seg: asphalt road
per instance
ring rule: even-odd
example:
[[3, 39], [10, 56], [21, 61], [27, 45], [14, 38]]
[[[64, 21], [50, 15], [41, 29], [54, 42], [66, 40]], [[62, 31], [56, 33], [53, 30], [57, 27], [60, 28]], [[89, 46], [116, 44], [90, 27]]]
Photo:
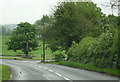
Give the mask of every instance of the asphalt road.
[[11, 68], [12, 73], [10, 81], [11, 80], [61, 80], [70, 81], [72, 82], [72, 80], [118, 80], [118, 78], [113, 76], [108, 75], [100, 73], [89, 71], [86, 70], [73, 68], [59, 65], [49, 64], [38, 64], [39, 61], [31, 61], [15, 60], [8, 60], [4, 59], [4, 61], [3, 59], [1, 63], [0, 61], [0, 63], [10, 66]]

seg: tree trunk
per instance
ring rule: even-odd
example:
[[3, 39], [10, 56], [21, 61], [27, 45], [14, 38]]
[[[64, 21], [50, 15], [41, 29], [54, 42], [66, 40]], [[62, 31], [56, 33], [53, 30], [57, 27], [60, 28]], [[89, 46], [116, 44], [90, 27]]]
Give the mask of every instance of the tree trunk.
[[45, 61], [45, 40], [43, 38], [43, 61]]
[[[43, 61], [45, 61], [45, 40], [43, 36]], [[43, 16], [43, 30], [44, 28], [44, 14]]]
[[26, 50], [25, 55], [27, 59], [28, 56], [28, 33], [26, 33]]

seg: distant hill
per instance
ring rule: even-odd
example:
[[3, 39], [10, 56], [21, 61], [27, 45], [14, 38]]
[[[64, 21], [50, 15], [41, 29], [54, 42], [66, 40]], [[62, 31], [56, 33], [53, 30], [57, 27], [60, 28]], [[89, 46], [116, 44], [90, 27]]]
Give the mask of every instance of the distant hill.
[[[0, 37], [1, 35], [4, 36], [10, 36], [12, 33], [13, 29], [17, 27], [17, 24], [6, 24], [4, 25], [0, 25]], [[4, 28], [1, 27], [3, 26]]]
[[12, 29], [17, 27], [17, 24], [7, 24], [3, 25], [0, 25], [0, 27], [4, 26], [4, 27]]

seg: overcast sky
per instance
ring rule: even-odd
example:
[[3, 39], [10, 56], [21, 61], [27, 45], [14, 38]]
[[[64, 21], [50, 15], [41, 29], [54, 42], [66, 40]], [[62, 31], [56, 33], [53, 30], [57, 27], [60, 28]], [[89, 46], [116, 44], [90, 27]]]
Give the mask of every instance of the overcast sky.
[[[48, 15], [52, 13], [51, 10], [52, 12], [51, 8], [55, 8], [54, 7], [57, 3], [58, 0], [0, 0], [0, 24], [17, 24], [21, 22], [28, 22], [32, 24], [37, 20], [41, 18], [42, 18], [42, 16], [46, 14]], [[105, 3], [106, 2], [104, 1], [109, 2], [109, 0], [91, 0], [95, 3], [100, 7], [102, 8], [102, 12], [107, 13], [105, 14], [110, 14], [111, 12], [110, 8], [106, 8], [100, 5]], [[117, 12], [114, 12], [115, 15], [117, 15]]]

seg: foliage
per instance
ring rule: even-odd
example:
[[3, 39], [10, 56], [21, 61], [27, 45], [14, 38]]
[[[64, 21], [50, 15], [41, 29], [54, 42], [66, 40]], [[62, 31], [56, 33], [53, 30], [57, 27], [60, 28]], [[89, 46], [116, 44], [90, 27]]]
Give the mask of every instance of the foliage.
[[50, 19], [49, 20], [49, 16], [45, 15], [44, 18], [43, 20], [43, 18], [39, 20], [37, 20], [34, 24], [37, 26], [35, 27], [43, 26], [43, 21], [45, 23], [49, 23]]
[[26, 51], [26, 36], [27, 38], [26, 33], [28, 36], [28, 51], [31, 52], [32, 50], [36, 50], [36, 49], [38, 45], [37, 39], [36, 36], [36, 30], [35, 26], [30, 24], [26, 22], [24, 23], [22, 23], [18, 24], [18, 26], [13, 32], [11, 36], [9, 41], [6, 43], [8, 46], [8, 50], [12, 50], [16, 52], [16, 50], [23, 50], [21, 51], [25, 53]]
[[54, 56], [54, 60], [58, 62], [58, 61], [62, 61], [65, 60], [65, 52], [60, 50], [57, 51], [53, 53], [55, 54], [52, 56]]
[[77, 42], [77, 43], [82, 40], [82, 38], [86, 37], [87, 36], [91, 36], [96, 37], [100, 35], [102, 31], [102, 29], [98, 26], [100, 26], [101, 18], [102, 12], [101, 14], [101, 9], [97, 7], [94, 3], [91, 2], [87, 3], [88, 2], [83, 3], [75, 2], [77, 3], [71, 2], [65, 2], [58, 4], [58, 5], [54, 11], [54, 21], [47, 29], [46, 27], [42, 33], [42, 35], [46, 37], [46, 41], [47, 41], [49, 47], [54, 51], [55, 51], [61, 48], [62, 49], [67, 51], [70, 46], [71, 46], [72, 42], [73, 41]]
[[73, 43], [71, 47], [71, 49], [70, 47], [67, 53], [68, 54], [70, 55], [72, 61], [75, 61], [83, 63], [89, 63], [99, 67], [109, 67], [107, 68], [111, 67], [116, 68], [119, 66], [120, 66], [120, 64], [118, 62], [118, 56], [119, 58], [118, 51], [118, 30], [114, 28], [113, 27], [114, 31], [113, 29], [111, 33], [111, 31], [107, 31], [106, 33], [102, 33], [98, 38], [87, 37], [85, 38], [78, 44], [74, 42]]
[[[49, 16], [46, 15], [42, 18], [40, 20], [38, 20], [33, 24], [36, 25], [36, 28], [37, 28], [37, 33], [39, 37], [39, 39], [43, 39], [41, 38], [41, 34], [40, 33], [41, 33], [41, 30], [43, 29], [43, 25], [44, 25], [44, 27], [48, 26], [48, 24], [49, 24], [50, 20]], [[44, 24], [43, 24], [44, 23]]]
[[[2, 53], [0, 55], [7, 56], [18, 56], [16, 55], [24, 56], [24, 52], [20, 51], [22, 50], [18, 50], [15, 52], [12, 50], [7, 50], [8, 47], [5, 43], [9, 41], [10, 36], [1, 36], [0, 38], [2, 38]], [[33, 55], [31, 56], [34, 57], [36, 57], [40, 59], [42, 54], [43, 54], [43, 49], [42, 51], [43, 48], [42, 43], [43, 45], [42, 40], [37, 40], [38, 44], [37, 50], [29, 52], [28, 56], [29, 55]], [[52, 60], [53, 58], [53, 54], [52, 54], [50, 49], [48, 46], [46, 49], [46, 59], [48, 59]], [[47, 46], [47, 45], [46, 44], [46, 46]], [[59, 50], [59, 52], [60, 52], [60, 51]], [[34, 59], [35, 58], [33, 58], [33, 59]]]
[[2, 35], [3, 36], [10, 36], [12, 33], [12, 29], [8, 28], [7, 28], [4, 26], [0, 27], [0, 28], [2, 32], [1, 31]]

